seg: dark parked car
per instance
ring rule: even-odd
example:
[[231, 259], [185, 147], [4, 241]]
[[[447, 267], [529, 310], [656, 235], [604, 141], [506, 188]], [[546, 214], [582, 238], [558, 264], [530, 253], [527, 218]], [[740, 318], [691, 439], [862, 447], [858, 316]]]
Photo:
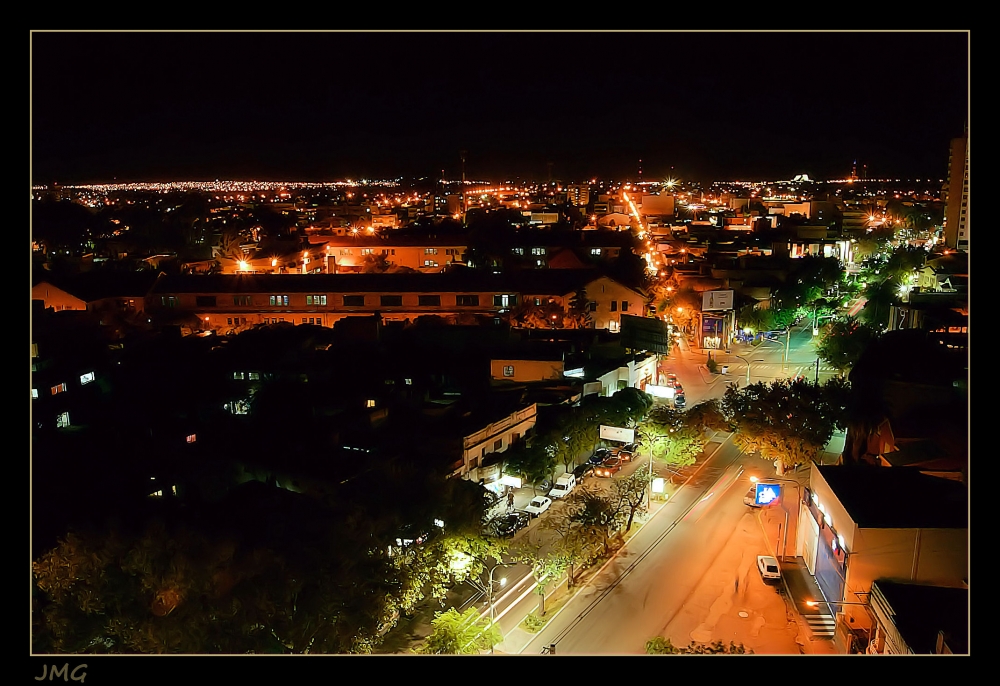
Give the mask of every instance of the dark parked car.
[[675, 407], [680, 408], [684, 408], [686, 405], [686, 398], [683, 394], [679, 394], [674, 397], [674, 403]]
[[491, 520], [490, 527], [495, 534], [503, 537], [512, 536], [519, 530], [527, 525], [529, 521], [529, 514], [519, 511], [515, 511], [502, 514]]
[[611, 456], [611, 451], [606, 448], [598, 448], [588, 460], [589, 464], [596, 466], [600, 465]]
[[579, 483], [584, 477], [593, 475], [595, 467], [591, 463], [586, 463], [577, 466], [573, 471], [574, 476]]

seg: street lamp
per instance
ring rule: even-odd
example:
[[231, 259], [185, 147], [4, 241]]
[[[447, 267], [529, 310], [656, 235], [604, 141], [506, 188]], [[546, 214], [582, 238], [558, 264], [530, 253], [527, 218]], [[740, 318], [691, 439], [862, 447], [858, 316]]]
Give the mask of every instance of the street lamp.
[[811, 608], [817, 607], [820, 603], [828, 606], [837, 605], [852, 605], [869, 606], [869, 603], [865, 602], [828, 601], [825, 600], [820, 601], [815, 601], [811, 600], [804, 603]]
[[[788, 519], [788, 511], [783, 502], [783, 495], [782, 493], [781, 502], [782, 509], [784, 513], [784, 519], [782, 545], [780, 558], [783, 563], [786, 557], [787, 541]], [[767, 481], [774, 481], [791, 483], [796, 486], [796, 502], [799, 502], [801, 498], [801, 484], [795, 480], [776, 477], [767, 479]], [[755, 476], [751, 476], [750, 481], [755, 484], [761, 479]]]
[[[506, 563], [498, 561], [494, 565], [490, 566], [486, 561], [479, 557], [465, 552], [463, 556], [473, 559], [481, 563], [489, 572], [489, 580], [485, 590], [478, 581], [470, 578], [466, 581], [478, 591], [487, 595], [487, 601], [489, 605], [490, 613], [490, 625], [491, 629], [495, 625], [496, 619], [494, 596], [495, 587], [498, 583], [501, 588], [505, 586], [507, 581], [506, 576], [494, 581], [495, 570], [501, 567], [509, 567], [514, 565], [511, 563]], [[490, 649], [491, 655], [494, 651], [494, 646], [491, 644]], [[461, 566], [467, 566], [467, 563]]]
[[[820, 601], [809, 600], [804, 603], [811, 608], [815, 608], [822, 604], [830, 608], [834, 606], [843, 606], [847, 605], [854, 606], [861, 606], [865, 608], [865, 612], [868, 616], [869, 626], [867, 639], [870, 643], [872, 639], [872, 633], [877, 622], [869, 602], [828, 601], [824, 600]], [[866, 595], [867, 593], [858, 592], [856, 595]], [[839, 611], [833, 609], [833, 614], [837, 614]], [[854, 622], [853, 617], [849, 621]], [[854, 641], [851, 641], [852, 646]]]
[[[745, 362], [747, 366], [747, 374], [746, 385], [749, 386], [750, 384], [750, 367], [751, 361], [739, 355], [733, 355], [733, 356]], [[757, 360], [752, 360], [752, 362], [763, 362], [763, 359], [755, 359]]]

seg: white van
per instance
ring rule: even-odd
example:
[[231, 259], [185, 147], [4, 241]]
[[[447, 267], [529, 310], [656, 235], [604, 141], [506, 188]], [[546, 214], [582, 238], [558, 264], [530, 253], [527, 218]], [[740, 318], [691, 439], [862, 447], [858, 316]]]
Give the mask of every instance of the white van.
[[565, 474], [557, 479], [552, 489], [549, 491], [548, 496], [554, 499], [563, 497], [569, 493], [576, 485], [576, 477], [572, 474]]

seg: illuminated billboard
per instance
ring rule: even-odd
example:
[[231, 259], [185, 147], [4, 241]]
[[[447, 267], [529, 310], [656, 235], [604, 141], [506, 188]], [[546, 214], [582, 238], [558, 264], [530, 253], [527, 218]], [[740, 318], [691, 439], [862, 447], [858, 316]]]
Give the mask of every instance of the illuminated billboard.
[[725, 311], [733, 309], [734, 297], [734, 290], [716, 290], [714, 291], [706, 291], [702, 293], [703, 302], [702, 305], [702, 311]]
[[755, 486], [755, 504], [759, 506], [767, 506], [780, 501], [781, 488], [778, 484], [757, 483]]
[[626, 443], [630, 443], [634, 442], [634, 429], [609, 426], [605, 425], [599, 425], [599, 436], [601, 439], [619, 441]]

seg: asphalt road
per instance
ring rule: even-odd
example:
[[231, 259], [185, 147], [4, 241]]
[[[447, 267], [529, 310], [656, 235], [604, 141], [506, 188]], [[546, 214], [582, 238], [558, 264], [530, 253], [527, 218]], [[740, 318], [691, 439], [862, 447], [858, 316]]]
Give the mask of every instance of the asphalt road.
[[742, 454], [728, 439], [704, 464], [696, 476], [677, 492], [581, 592], [576, 595], [521, 652], [530, 654], [542, 652], [543, 647], [556, 643], [558, 654], [642, 654], [647, 640], [660, 632], [683, 606], [721, 553], [748, 508], [741, 501], [750, 480], [741, 467]]

